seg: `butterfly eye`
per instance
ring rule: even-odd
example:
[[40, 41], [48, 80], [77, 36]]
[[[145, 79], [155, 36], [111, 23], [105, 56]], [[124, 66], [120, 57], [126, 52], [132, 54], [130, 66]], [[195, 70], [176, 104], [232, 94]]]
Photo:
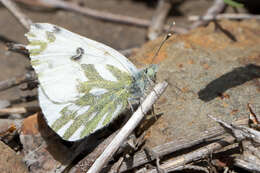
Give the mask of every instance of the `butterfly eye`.
[[76, 49], [76, 55], [72, 56], [71, 59], [75, 61], [79, 60], [81, 58], [84, 53], [84, 49], [80, 47]]

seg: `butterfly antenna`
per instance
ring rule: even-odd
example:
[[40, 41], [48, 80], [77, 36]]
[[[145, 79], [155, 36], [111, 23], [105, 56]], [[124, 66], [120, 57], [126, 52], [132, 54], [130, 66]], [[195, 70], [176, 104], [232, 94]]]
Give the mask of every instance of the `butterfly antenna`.
[[[172, 35], [172, 33], [170, 32], [173, 27], [175, 24], [175, 22], [174, 22], [170, 25], [169, 30], [169, 31], [161, 43], [153, 58], [152, 59], [152, 63], [153, 63], [155, 59], [158, 55], [160, 50], [164, 44]], [[153, 88], [153, 90], [158, 97], [159, 97], [159, 96], [155, 90]], [[152, 87], [152, 81], [149, 80], [149, 82]], [[147, 78], [149, 79], [149, 77]], [[154, 113], [154, 110], [153, 111]]]
[[164, 44], [172, 35], [171, 31], [170, 33], [171, 29], [171, 27], [172, 29], [175, 24], [175, 22], [174, 22], [170, 25], [169, 29], [170, 27], [169, 31], [170, 30], [165, 37], [161, 43], [155, 54], [152, 59], [152, 63], [153, 63], [155, 59], [158, 55], [160, 50]]

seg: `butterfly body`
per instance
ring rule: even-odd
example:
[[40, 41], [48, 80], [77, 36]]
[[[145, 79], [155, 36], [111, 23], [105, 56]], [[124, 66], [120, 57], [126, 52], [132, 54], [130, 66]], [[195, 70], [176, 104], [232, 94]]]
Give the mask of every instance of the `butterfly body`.
[[135, 67], [130, 61], [118, 52], [107, 46], [92, 40], [86, 38], [54, 25], [42, 23], [32, 25], [30, 31], [26, 35], [30, 43], [27, 47], [30, 53], [31, 63], [37, 73], [39, 82], [39, 102], [48, 125], [60, 136], [65, 140], [74, 141], [81, 139], [100, 129], [108, 124], [127, 108], [130, 100], [134, 100], [142, 97], [149, 85], [149, 81], [154, 79], [157, 69], [156, 65], [140, 70]]

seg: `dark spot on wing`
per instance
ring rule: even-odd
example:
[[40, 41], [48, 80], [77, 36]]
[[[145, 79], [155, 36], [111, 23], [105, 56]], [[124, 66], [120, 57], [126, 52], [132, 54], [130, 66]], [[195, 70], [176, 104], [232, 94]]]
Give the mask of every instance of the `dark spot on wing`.
[[110, 56], [112, 55], [108, 52], [106, 51], [105, 50], [104, 55], [110, 55]]
[[40, 24], [36, 23], [35, 23], [31, 25], [39, 29], [42, 29], [42, 26]]
[[76, 49], [76, 55], [72, 56], [71, 59], [75, 61], [79, 60], [81, 58], [84, 53], [84, 49], [80, 47]]
[[54, 33], [58, 33], [62, 31], [61, 30], [58, 26], [53, 26], [53, 31]]

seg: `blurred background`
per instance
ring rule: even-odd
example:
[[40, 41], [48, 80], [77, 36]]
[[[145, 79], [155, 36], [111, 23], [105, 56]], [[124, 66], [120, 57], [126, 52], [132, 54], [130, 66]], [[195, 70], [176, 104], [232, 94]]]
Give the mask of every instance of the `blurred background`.
[[[34, 113], [40, 111], [37, 100], [37, 85], [35, 76], [31, 75], [33, 71], [29, 61], [29, 56], [24, 47], [28, 43], [24, 35], [28, 30], [30, 23], [44, 22], [58, 25], [81, 35], [105, 44], [119, 51], [132, 60], [139, 68], [151, 63], [149, 57], [153, 57], [163, 38], [170, 32], [173, 36], [157, 56], [162, 65], [158, 77], [170, 82], [167, 92], [159, 102], [157, 107], [159, 112], [164, 111], [164, 115], [155, 123], [147, 134], [147, 142], [151, 147], [162, 145], [179, 137], [189, 136], [199, 139], [195, 134], [206, 133], [209, 127], [217, 125], [214, 121], [209, 121], [208, 114], [214, 113], [218, 116], [234, 120], [248, 115], [248, 109], [246, 105], [250, 103], [259, 108], [259, 63], [259, 48], [260, 41], [259, 37], [260, 29], [259, 25], [260, 17], [260, 0], [0, 0], [0, 91], [2, 91], [0, 95], [0, 138], [15, 151], [35, 151], [38, 145], [31, 147], [27, 141], [22, 141], [23, 137], [20, 131], [22, 123], [25, 129], [22, 133], [30, 133], [33, 142], [38, 144], [44, 143], [42, 138], [38, 143], [34, 141], [34, 137], [38, 135], [31, 134], [30, 128], [38, 126], [38, 120]], [[14, 131], [9, 132], [9, 127], [18, 121], [19, 123]], [[38, 169], [44, 168], [45, 159], [39, 165], [35, 164]], [[60, 149], [63, 143], [58, 145], [62, 158], [65, 152]], [[60, 165], [49, 162], [50, 165], [58, 169]], [[226, 165], [218, 162], [222, 171]], [[41, 154], [46, 155], [44, 145]], [[2, 132], [4, 128], [7, 135]], [[8, 125], [5, 129], [3, 125]], [[11, 164], [7, 168], [12, 168]]]

